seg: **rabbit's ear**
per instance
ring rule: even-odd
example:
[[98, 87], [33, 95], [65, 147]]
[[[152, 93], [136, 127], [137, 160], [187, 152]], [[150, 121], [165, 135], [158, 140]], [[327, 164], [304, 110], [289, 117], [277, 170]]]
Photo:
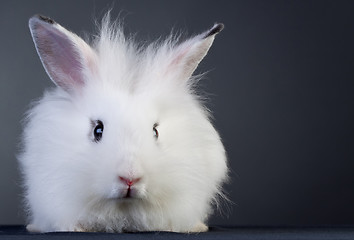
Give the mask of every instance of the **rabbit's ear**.
[[211, 29], [188, 40], [179, 45], [173, 50], [171, 63], [169, 64], [168, 71], [177, 71], [177, 73], [182, 79], [187, 80], [189, 79], [201, 61], [206, 55], [214, 40], [216, 34], [223, 30], [224, 25], [220, 23], [214, 25]]
[[33, 40], [39, 56], [47, 73], [53, 82], [65, 90], [70, 92], [82, 88], [86, 81], [88, 74], [95, 72], [95, 53], [81, 38], [67, 30], [49, 18], [39, 15], [35, 15], [29, 21], [29, 25]]

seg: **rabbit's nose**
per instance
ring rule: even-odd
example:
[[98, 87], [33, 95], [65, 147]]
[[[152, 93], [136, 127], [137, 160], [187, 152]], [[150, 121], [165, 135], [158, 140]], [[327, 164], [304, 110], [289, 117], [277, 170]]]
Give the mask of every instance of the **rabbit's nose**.
[[123, 182], [130, 187], [131, 186], [140, 181], [142, 179], [140, 178], [133, 178], [135, 179], [131, 178], [127, 178], [120, 176], [119, 175], [119, 180]]

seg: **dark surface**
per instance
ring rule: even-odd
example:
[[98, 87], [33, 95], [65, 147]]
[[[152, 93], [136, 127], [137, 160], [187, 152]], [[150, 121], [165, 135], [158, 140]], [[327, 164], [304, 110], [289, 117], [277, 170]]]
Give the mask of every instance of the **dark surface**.
[[169, 240], [178, 239], [228, 239], [233, 240], [244, 239], [242, 240], [253, 239], [284, 239], [288, 240], [292, 239], [296, 240], [307, 239], [314, 239], [323, 240], [334, 239], [338, 240], [345, 239], [354, 239], [354, 226], [328, 227], [236, 227], [211, 227], [209, 232], [196, 234], [186, 234], [166, 232], [154, 232], [132, 233], [84, 233], [62, 232], [39, 234], [28, 233], [23, 226], [0, 226], [0, 239], [81, 239], [165, 239]]

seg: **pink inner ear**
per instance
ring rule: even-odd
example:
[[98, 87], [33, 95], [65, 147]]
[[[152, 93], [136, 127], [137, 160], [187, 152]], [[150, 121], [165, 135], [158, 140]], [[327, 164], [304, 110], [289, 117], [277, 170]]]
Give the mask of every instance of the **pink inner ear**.
[[83, 69], [83, 61], [78, 48], [73, 41], [65, 34], [54, 28], [50, 28], [38, 26], [36, 29], [36, 41], [39, 54], [48, 74], [56, 84], [66, 90], [72, 90], [80, 87], [84, 85], [84, 79], [82, 71]]
[[175, 49], [174, 57], [172, 62], [170, 64], [171, 67], [183, 67], [180, 65], [185, 65], [189, 60], [189, 55], [193, 55], [193, 48], [194, 44], [198, 44], [198, 42], [192, 39], [183, 43]]
[[192, 75], [196, 67], [197, 67], [203, 56], [201, 56], [200, 52], [202, 52], [200, 48], [201, 42], [197, 41], [194, 40], [196, 39], [193, 39], [187, 42], [186, 42], [180, 46], [179, 45], [179, 49], [176, 49], [175, 55], [172, 60], [167, 69], [167, 72], [174, 72], [178, 74], [181, 79], [187, 81]]
[[187, 49], [187, 47], [185, 48], [178, 53], [178, 54], [171, 63], [171, 66], [175, 66], [180, 64], [184, 58], [187, 53], [189, 49], [189, 46]]

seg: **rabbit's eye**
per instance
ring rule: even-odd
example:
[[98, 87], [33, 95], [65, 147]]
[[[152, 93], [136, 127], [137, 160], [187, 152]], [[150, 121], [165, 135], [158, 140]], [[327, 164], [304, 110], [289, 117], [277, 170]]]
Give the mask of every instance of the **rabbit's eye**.
[[104, 126], [102, 122], [103, 121], [98, 120], [95, 122], [95, 126], [93, 134], [94, 134], [94, 141], [97, 142], [101, 140], [103, 134]]
[[158, 123], [155, 123], [153, 126], [153, 133], [155, 138], [158, 139], [159, 135], [159, 133], [157, 129], [158, 125]]

